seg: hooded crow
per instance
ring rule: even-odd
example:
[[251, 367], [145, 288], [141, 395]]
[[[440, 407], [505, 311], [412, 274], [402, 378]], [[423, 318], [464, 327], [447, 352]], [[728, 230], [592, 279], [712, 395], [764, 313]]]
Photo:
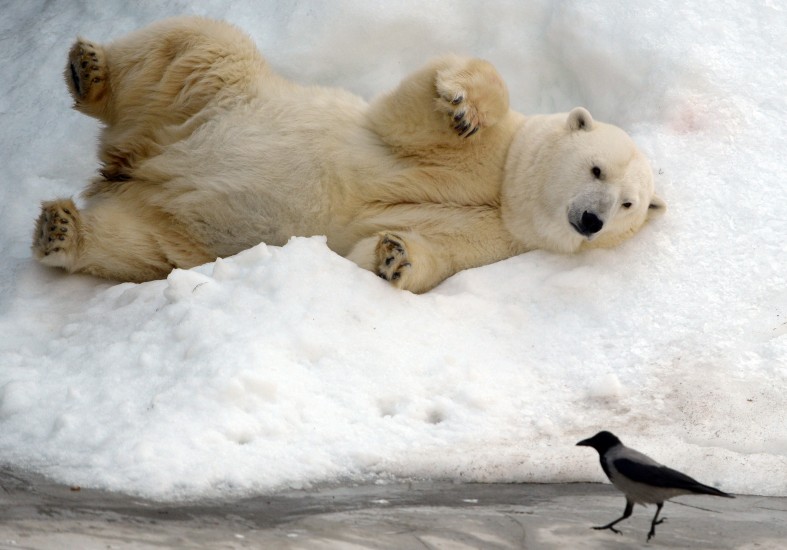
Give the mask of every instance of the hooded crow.
[[619, 522], [628, 518], [632, 513], [634, 504], [656, 504], [657, 508], [647, 538], [648, 542], [655, 534], [655, 526], [662, 523], [666, 518], [657, 520], [665, 501], [676, 496], [687, 494], [702, 494], [733, 498], [733, 496], [717, 489], [700, 483], [687, 475], [662, 465], [645, 455], [633, 449], [625, 447], [615, 435], [607, 431], [601, 431], [591, 438], [580, 441], [576, 445], [593, 447], [599, 453], [601, 466], [604, 472], [615, 487], [625, 494], [626, 504], [623, 516], [604, 526], [592, 527], [598, 530], [609, 529], [616, 533], [621, 533], [613, 527]]

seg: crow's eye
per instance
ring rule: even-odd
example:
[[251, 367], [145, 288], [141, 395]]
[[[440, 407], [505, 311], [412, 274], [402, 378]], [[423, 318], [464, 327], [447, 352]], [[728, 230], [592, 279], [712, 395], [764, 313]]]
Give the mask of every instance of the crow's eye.
[[592, 173], [595, 178], [600, 179], [602, 174], [602, 173], [601, 169], [597, 166], [593, 166], [591, 170]]
[[632, 203], [630, 202], [624, 202], [623, 204], [622, 202], [622, 207], [628, 209], [632, 206]]

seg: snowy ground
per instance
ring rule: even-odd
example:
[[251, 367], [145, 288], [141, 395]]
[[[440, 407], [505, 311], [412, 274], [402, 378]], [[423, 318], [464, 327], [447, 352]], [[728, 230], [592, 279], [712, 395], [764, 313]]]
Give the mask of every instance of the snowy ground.
[[[573, 443], [606, 428], [653, 457], [731, 492], [787, 496], [787, 182], [785, 171], [787, 104], [787, 5], [779, 0], [756, 2], [664, 0], [636, 6], [628, 2], [586, 1], [314, 2], [2, 2], [0, 24], [0, 220], [0, 460], [68, 483], [119, 490], [161, 499], [249, 494], [325, 482], [424, 477], [474, 481], [571, 481], [603, 479], [595, 453]], [[295, 239], [284, 248], [261, 246], [192, 271], [176, 271], [165, 281], [119, 285], [42, 268], [30, 261], [29, 243], [40, 200], [77, 194], [95, 171], [96, 122], [73, 111], [61, 75], [67, 50], [76, 33], [102, 42], [162, 17], [184, 12], [225, 18], [247, 29], [276, 68], [299, 81], [344, 86], [367, 98], [389, 88], [432, 55], [453, 51], [485, 57], [495, 63], [510, 85], [513, 106], [524, 113], [562, 111], [584, 104], [597, 118], [626, 128], [652, 160], [659, 193], [669, 203], [669, 213], [621, 248], [568, 257], [536, 252], [455, 276], [425, 296], [399, 292], [329, 251], [321, 237]]]

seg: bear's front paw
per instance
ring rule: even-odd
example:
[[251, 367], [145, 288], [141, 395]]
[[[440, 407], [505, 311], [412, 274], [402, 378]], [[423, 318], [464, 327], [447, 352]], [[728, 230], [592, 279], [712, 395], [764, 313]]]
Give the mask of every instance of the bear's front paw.
[[73, 202], [69, 199], [43, 203], [40, 215], [37, 222], [33, 240], [32, 248], [37, 259], [47, 265], [59, 267], [68, 267], [76, 255], [78, 243], [79, 219], [78, 212]]
[[508, 94], [506, 86], [492, 65], [480, 59], [472, 59], [437, 72], [435, 84], [437, 93], [437, 109], [448, 115], [450, 125], [459, 136], [467, 138], [473, 135], [481, 129], [495, 124], [508, 110]]
[[106, 87], [108, 72], [105, 57], [101, 47], [87, 40], [79, 39], [72, 47], [69, 53], [68, 65], [66, 69], [66, 79], [72, 94], [77, 103], [89, 103], [98, 99]]
[[409, 260], [407, 250], [403, 241], [398, 235], [387, 233], [381, 236], [376, 248], [376, 253], [378, 261], [377, 270], [377, 274], [382, 278], [396, 284], [397, 281], [401, 281], [402, 275], [406, 273], [412, 266]]
[[441, 90], [438, 83], [438, 90], [440, 94], [441, 110], [447, 113], [450, 118], [449, 123], [457, 134], [462, 137], [467, 138], [475, 134], [481, 128], [481, 120], [476, 106], [468, 100], [467, 93], [465, 89], [458, 87], [443, 87]]

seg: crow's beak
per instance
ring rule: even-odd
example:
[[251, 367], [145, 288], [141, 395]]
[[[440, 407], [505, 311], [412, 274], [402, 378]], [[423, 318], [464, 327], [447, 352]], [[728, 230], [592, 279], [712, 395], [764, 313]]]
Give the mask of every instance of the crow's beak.
[[592, 446], [590, 442], [590, 439], [585, 439], [576, 443], [576, 446]]

